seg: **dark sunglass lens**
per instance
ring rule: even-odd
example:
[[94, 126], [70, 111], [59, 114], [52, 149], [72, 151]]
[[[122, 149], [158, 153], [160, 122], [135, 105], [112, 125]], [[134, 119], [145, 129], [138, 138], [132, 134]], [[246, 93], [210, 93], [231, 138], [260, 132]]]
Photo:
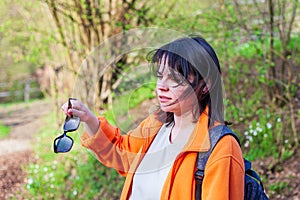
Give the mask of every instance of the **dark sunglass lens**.
[[68, 131], [68, 132], [77, 130], [79, 126], [80, 122], [80, 118], [78, 117], [72, 116], [74, 117], [68, 117], [65, 119], [64, 128], [63, 126], [64, 130], [64, 131]]
[[60, 152], [62, 153], [70, 151], [70, 148], [71, 150], [73, 144], [73, 140], [69, 137], [67, 136], [63, 136], [65, 137], [57, 138], [54, 142], [54, 150], [56, 153]]

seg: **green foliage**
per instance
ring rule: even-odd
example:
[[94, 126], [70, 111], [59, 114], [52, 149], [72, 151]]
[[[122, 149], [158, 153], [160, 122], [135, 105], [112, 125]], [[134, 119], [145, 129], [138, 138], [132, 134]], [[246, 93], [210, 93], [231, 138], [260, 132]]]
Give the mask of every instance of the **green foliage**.
[[151, 99], [155, 97], [154, 89], [156, 84], [152, 83], [148, 84], [141, 85], [141, 86], [134, 90], [125, 91], [121, 94], [115, 96], [114, 99], [113, 103], [112, 108], [106, 111], [103, 115], [107, 118], [109, 122], [113, 124], [117, 124], [121, 129], [122, 130], [126, 130], [128, 131], [133, 124], [133, 117], [128, 114], [129, 109], [136, 108], [139, 104], [148, 99]]
[[[235, 55], [238, 55], [244, 58], [251, 59], [255, 58], [259, 58], [270, 51], [269, 45], [270, 41], [269, 42], [270, 38], [268, 37], [264, 37], [263, 39], [251, 41], [242, 44], [234, 47]], [[293, 52], [298, 52], [300, 51], [299, 46], [300, 39], [300, 35], [293, 35], [290, 41], [287, 45], [285, 50], [287, 50]], [[282, 45], [280, 39], [281, 38], [275, 38], [274, 43], [274, 51], [278, 53], [282, 51]]]
[[28, 193], [24, 194], [23, 198], [34, 199], [114, 199], [118, 199], [123, 183], [123, 179], [115, 170], [109, 169], [100, 164], [93, 155], [81, 147], [78, 133], [68, 133], [74, 140], [74, 146], [70, 153], [62, 154], [54, 154], [52, 145], [54, 138], [61, 134], [60, 131], [55, 131], [55, 124], [54, 115], [51, 116], [47, 117], [44, 128], [39, 132], [35, 147], [35, 156], [37, 159], [35, 163], [31, 163], [27, 169], [28, 174], [27, 181], [25, 188]]
[[300, 35], [298, 34], [293, 34], [289, 43], [287, 46], [288, 51], [289, 50], [292, 50], [296, 52], [299, 52], [300, 50], [299, 44], [300, 42]]
[[[52, 51], [53, 44], [57, 43], [53, 34], [55, 31], [50, 28], [46, 13], [43, 9], [42, 2], [33, 0], [27, 1], [12, 0], [10, 1], [1, 1], [0, 8], [0, 60], [2, 61], [0, 77], [0, 82], [8, 82], [22, 79], [31, 75], [39, 67], [51, 59], [53, 62]], [[59, 57], [60, 54], [55, 56]]]
[[11, 131], [11, 127], [3, 125], [0, 123], [0, 139], [2, 139], [6, 137], [10, 132]]
[[123, 97], [126, 99], [128, 99], [128, 108], [133, 108], [147, 99], [150, 99], [155, 97], [154, 92], [155, 84], [151, 84], [150, 87], [146, 86], [143, 86], [135, 90], [126, 98], [126, 95], [122, 96]]
[[289, 186], [288, 182], [282, 181], [275, 183], [270, 185], [269, 187], [271, 191], [273, 191], [279, 194], [281, 194], [285, 191], [284, 190], [289, 188]]
[[245, 137], [244, 146], [247, 150], [246, 156], [251, 160], [256, 160], [259, 158], [264, 158], [271, 155], [276, 158], [280, 157], [277, 145], [273, 145], [276, 143], [286, 145], [287, 148], [289, 145], [289, 140], [283, 141], [283, 135], [282, 124], [280, 118], [277, 118], [277, 121], [275, 121], [276, 116], [271, 116], [271, 112], [268, 110], [260, 110], [255, 113], [259, 116], [259, 119], [254, 119], [250, 124], [247, 130], [245, 131], [243, 136]]
[[[226, 110], [226, 118], [232, 120], [233, 124], [239, 126], [244, 127], [239, 130], [236, 130], [240, 137], [241, 142], [243, 146], [245, 156], [250, 160], [256, 160], [260, 158], [265, 158], [268, 156], [272, 156], [278, 159], [283, 159], [287, 158], [290, 154], [289, 150], [291, 146], [292, 138], [288, 135], [284, 135], [283, 123], [280, 114], [274, 114], [272, 108], [265, 107], [261, 108], [261, 98], [263, 98], [263, 91], [258, 90], [246, 99], [247, 98], [242, 98], [242, 100], [239, 104], [237, 99], [225, 100]], [[281, 150], [277, 149], [283, 147], [286, 149], [283, 153], [283, 155], [279, 154]]]
[[158, 18], [157, 13], [157, 9], [153, 14], [155, 18], [155, 25], [157, 26], [175, 30], [180, 31], [187, 34], [203, 32], [208, 32], [208, 30], [215, 29], [214, 26], [215, 21], [211, 20], [209, 26], [207, 26], [207, 21], [202, 19], [206, 18], [202, 15], [205, 15], [204, 10], [210, 10], [214, 6], [215, 2], [211, 1], [197, 0], [190, 0], [187, 4], [187, 0], [178, 0], [174, 1], [168, 1], [168, 3], [174, 5], [170, 8], [173, 10], [168, 10], [168, 7], [165, 6], [166, 1], [160, 1], [159, 6], [159, 10], [161, 10], [161, 13], [166, 12], [169, 14], [166, 18]]

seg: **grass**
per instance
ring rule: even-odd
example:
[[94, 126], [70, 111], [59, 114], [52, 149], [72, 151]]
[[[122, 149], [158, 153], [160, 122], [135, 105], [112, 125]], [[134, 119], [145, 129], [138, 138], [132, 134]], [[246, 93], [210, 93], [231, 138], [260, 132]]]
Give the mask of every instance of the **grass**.
[[50, 99], [44, 98], [42, 99], [30, 99], [28, 102], [20, 101], [15, 102], [3, 103], [0, 104], [0, 108], [9, 108], [17, 106], [20, 106], [18, 105], [22, 106], [24, 105], [28, 107], [30, 104], [35, 102], [42, 101], [50, 101]]
[[275, 192], [276, 193], [283, 194], [285, 189], [288, 189], [290, 187], [288, 183], [289, 182], [283, 181], [279, 181], [281, 182], [278, 182], [271, 184], [269, 188], [270, 188], [270, 190]]
[[10, 133], [11, 129], [11, 127], [0, 124], [0, 139], [6, 138], [9, 133]]

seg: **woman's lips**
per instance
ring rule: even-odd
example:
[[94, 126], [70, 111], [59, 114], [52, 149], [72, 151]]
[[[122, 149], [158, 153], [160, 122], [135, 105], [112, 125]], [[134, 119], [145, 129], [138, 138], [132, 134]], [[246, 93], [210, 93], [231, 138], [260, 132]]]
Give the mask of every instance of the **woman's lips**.
[[159, 101], [162, 103], [168, 102], [173, 99], [171, 98], [166, 96], [160, 95], [159, 96]]

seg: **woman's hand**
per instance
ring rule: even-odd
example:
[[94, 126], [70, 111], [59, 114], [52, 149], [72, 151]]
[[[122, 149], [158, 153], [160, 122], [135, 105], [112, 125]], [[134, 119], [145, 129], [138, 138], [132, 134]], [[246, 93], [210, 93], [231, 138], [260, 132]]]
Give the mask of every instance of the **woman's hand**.
[[100, 124], [98, 119], [82, 102], [76, 99], [70, 99], [72, 107], [70, 108], [68, 108], [68, 102], [64, 103], [62, 107], [62, 109], [66, 115], [70, 116], [73, 115], [79, 117], [82, 122], [85, 122], [87, 131], [89, 134], [90, 135], [94, 135], [97, 131], [99, 127]]

